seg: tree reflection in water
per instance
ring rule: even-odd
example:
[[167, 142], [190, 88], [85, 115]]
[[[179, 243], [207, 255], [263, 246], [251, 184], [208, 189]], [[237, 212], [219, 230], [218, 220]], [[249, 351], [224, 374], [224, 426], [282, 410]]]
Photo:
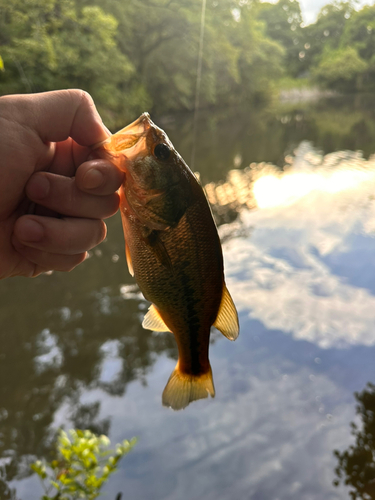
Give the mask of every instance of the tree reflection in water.
[[[44, 457], [49, 461], [56, 430], [56, 411], [64, 407], [64, 416], [68, 415], [69, 426], [107, 434], [110, 426], [110, 420], [100, 420], [100, 403], [81, 404], [80, 396], [89, 390], [100, 389], [110, 394], [122, 396], [130, 382], [137, 379], [144, 380], [160, 352], [176, 359], [177, 353], [172, 336], [168, 333], [156, 335], [142, 328], [140, 319], [147, 306], [140, 294], [134, 291], [134, 282], [129, 286], [123, 284], [128, 279], [123, 258], [121, 264], [121, 272], [111, 257], [119, 253], [124, 239], [114, 246], [109, 241], [102, 246], [103, 258], [94, 255], [86, 264], [70, 275], [56, 274], [40, 277], [36, 280], [26, 280], [16, 279], [3, 282], [0, 291], [0, 303], [7, 305], [0, 308], [0, 449], [0, 499], [14, 498], [5, 482], [26, 477], [31, 473], [29, 465], [36, 457]], [[111, 377], [103, 377], [103, 364], [106, 358], [105, 346], [109, 343], [115, 343], [118, 371]], [[98, 284], [111, 282], [110, 286], [98, 289]], [[130, 288], [134, 293], [126, 292]]]
[[355, 422], [351, 422], [352, 434], [355, 438], [355, 444], [348, 447], [348, 449], [342, 452], [335, 450], [334, 453], [338, 460], [338, 465], [335, 471], [338, 479], [334, 481], [334, 485], [338, 486], [341, 482], [351, 487], [350, 495], [353, 500], [361, 499], [366, 500], [375, 500], [375, 384], [369, 382], [366, 388], [360, 393], [354, 393], [355, 397], [358, 402], [356, 410], [362, 421], [361, 429]]

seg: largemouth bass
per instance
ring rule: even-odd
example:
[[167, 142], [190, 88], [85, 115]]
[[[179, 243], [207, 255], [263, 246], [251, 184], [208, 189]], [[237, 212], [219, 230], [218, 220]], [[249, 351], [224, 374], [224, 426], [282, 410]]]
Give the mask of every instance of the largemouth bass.
[[109, 159], [125, 172], [125, 181], [120, 189], [121, 213], [125, 239], [125, 250], [129, 271], [135, 278], [145, 298], [152, 303], [143, 321], [142, 327], [156, 331], [172, 331], [177, 343], [179, 356], [177, 364], [164, 390], [162, 398], [163, 404], [177, 410], [185, 408], [192, 401], [216, 395], [208, 356], [210, 332], [212, 324], [229, 339], [234, 341], [240, 333], [237, 312], [224, 280], [223, 259], [221, 246], [216, 226], [208, 203], [202, 188], [165, 133], [152, 122], [148, 114], [144, 112], [139, 119], [110, 137], [95, 149], [99, 156]]

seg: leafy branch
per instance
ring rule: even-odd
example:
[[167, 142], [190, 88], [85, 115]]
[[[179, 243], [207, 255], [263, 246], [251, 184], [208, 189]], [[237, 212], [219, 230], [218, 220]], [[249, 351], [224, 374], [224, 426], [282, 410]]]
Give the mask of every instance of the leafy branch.
[[115, 450], [109, 450], [110, 442], [108, 437], [104, 435], [98, 436], [88, 430], [71, 430], [67, 433], [61, 429], [58, 436], [57, 449], [57, 458], [50, 463], [38, 460], [31, 465], [32, 470], [38, 475], [41, 480], [45, 493], [41, 500], [74, 500], [82, 498], [89, 500], [97, 498], [103, 485], [116, 470], [120, 460], [130, 451], [136, 443], [136, 438], [117, 444]]

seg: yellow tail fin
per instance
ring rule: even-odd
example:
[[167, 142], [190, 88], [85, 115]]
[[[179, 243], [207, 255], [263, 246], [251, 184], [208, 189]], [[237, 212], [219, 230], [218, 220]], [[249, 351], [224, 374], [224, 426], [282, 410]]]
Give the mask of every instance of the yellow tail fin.
[[170, 407], [174, 410], [181, 410], [188, 406], [190, 402], [208, 397], [209, 393], [213, 397], [215, 396], [215, 392], [212, 375], [211, 366], [207, 373], [199, 375], [193, 375], [182, 373], [177, 365], [171, 376], [163, 392], [162, 399], [163, 405]]

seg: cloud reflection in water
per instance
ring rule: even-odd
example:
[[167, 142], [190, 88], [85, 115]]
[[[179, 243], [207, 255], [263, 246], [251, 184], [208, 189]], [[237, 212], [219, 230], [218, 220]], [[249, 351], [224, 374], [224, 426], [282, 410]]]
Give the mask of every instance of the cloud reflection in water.
[[[270, 171], [273, 167], [267, 166], [263, 177], [259, 170], [248, 192], [263, 208], [239, 211], [242, 227], [253, 228], [249, 238], [235, 238], [227, 242], [225, 250], [228, 284], [237, 306], [243, 311], [247, 309], [251, 318], [258, 319], [268, 328], [289, 332], [296, 338], [316, 343], [321, 347], [338, 347], [352, 344], [375, 345], [375, 243], [374, 239], [375, 219], [375, 159], [365, 161], [355, 154], [345, 160], [337, 152], [324, 158], [321, 165], [313, 169], [306, 161], [306, 172], [300, 159], [298, 172], [292, 168], [286, 172]], [[370, 289], [354, 286], [344, 276], [335, 274], [329, 263], [352, 251], [358, 235], [362, 236], [361, 245], [369, 251], [361, 253], [361, 268], [369, 277], [373, 276], [374, 288]], [[334, 168], [335, 154], [341, 161]], [[348, 260], [347, 268], [353, 264]]]

